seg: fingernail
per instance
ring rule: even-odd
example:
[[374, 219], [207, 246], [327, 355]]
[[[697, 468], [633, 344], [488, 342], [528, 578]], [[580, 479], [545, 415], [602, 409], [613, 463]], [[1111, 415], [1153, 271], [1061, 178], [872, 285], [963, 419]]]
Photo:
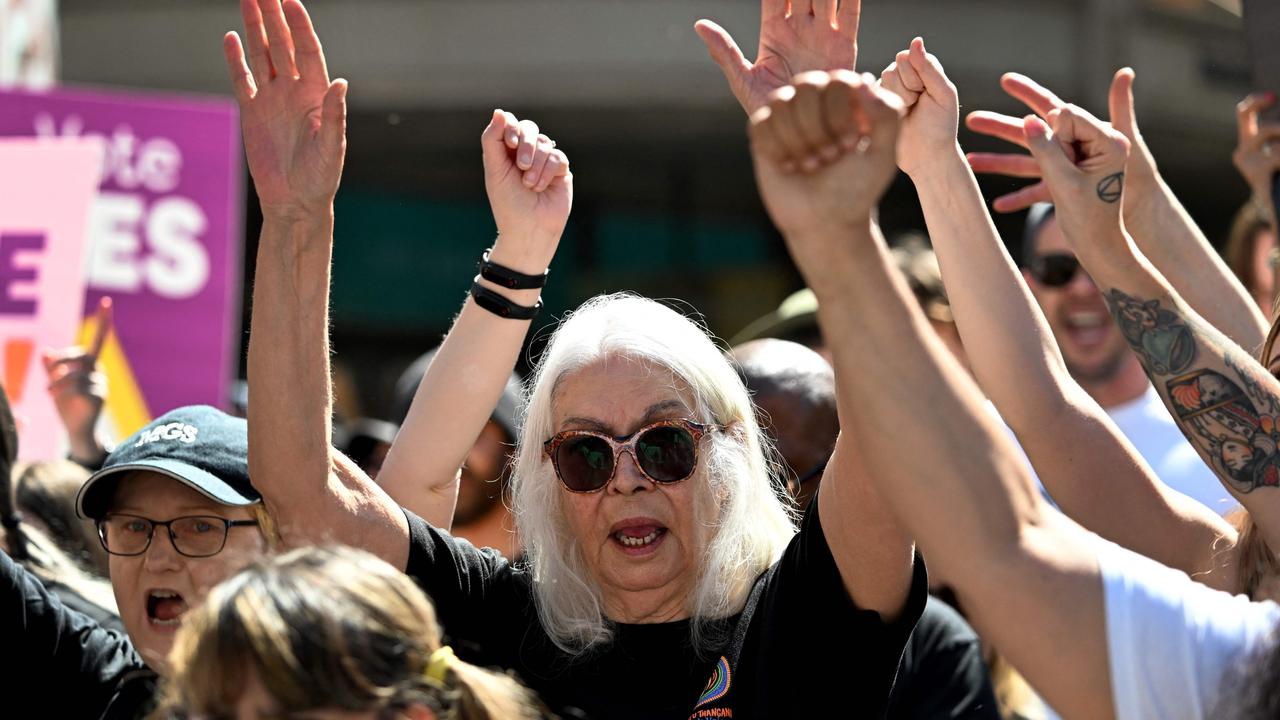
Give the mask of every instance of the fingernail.
[[526, 167], [530, 165], [532, 160], [531, 156], [522, 153], [519, 157], [519, 164]]
[[801, 166], [805, 172], [814, 172], [821, 166], [821, 162], [816, 158], [812, 156], [807, 156], [801, 161]]
[[537, 179], [537, 175], [531, 171], [524, 173], [523, 180], [524, 184], [529, 187], [533, 187]]
[[847, 150], [856, 150], [859, 144], [860, 140], [859, 136], [855, 134], [849, 134], [841, 138], [841, 145]]
[[796, 172], [796, 166], [794, 162], [790, 161], [783, 161], [781, 164], [781, 170], [785, 173], [790, 174]]
[[829, 162], [837, 159], [840, 155], [840, 148], [829, 145], [821, 148], [820, 153], [823, 159]]

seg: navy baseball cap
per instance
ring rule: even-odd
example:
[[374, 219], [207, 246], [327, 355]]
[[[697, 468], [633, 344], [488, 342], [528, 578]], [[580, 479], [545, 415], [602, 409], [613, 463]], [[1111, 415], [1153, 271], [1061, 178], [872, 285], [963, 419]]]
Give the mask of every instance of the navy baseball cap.
[[246, 506], [261, 502], [261, 496], [250, 483], [247, 461], [247, 422], [208, 406], [187, 406], [172, 411], [152, 422], [119, 445], [107, 458], [102, 469], [91, 476], [80, 489], [77, 499], [77, 511], [80, 516], [97, 520], [107, 513], [117, 482], [128, 473], [138, 471], [156, 472], [181, 482], [218, 503], [231, 506]]

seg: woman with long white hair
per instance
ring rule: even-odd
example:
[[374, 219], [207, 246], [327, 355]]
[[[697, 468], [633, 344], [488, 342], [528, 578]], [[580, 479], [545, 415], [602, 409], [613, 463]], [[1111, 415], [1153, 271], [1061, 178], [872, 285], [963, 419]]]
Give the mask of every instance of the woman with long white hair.
[[[455, 324], [432, 364], [378, 479], [403, 503], [424, 509], [421, 518], [358, 473], [344, 472], [329, 443], [328, 275], [332, 244], [332, 205], [343, 163], [342, 81], [305, 82], [325, 70], [323, 57], [298, 0], [286, 0], [281, 9], [263, 7], [261, 28], [249, 27], [248, 65], [238, 52], [230, 54], [255, 187], [276, 224], [259, 247], [249, 355], [251, 472], [287, 544], [335, 540], [369, 550], [414, 577], [433, 600], [451, 646], [468, 663], [514, 670], [554, 711], [612, 718], [795, 717], [839, 707], [845, 715], [875, 717], [883, 712], [903, 647], [925, 601], [924, 567], [860, 470], [853, 436], [841, 436], [812, 510], [796, 532], [770, 473], [771, 457], [742, 382], [704, 328], [654, 301], [625, 296], [597, 297], [563, 322], [553, 336], [531, 386], [513, 477], [516, 523], [527, 545], [527, 565], [516, 567], [493, 550], [479, 550], [447, 533], [457, 470], [491, 411], [516, 360], [571, 206], [572, 178], [563, 154], [533, 124], [496, 109], [482, 137], [486, 182], [498, 232]], [[838, 379], [856, 371], [857, 346], [840, 283], [820, 283], [820, 321], [831, 338]], [[283, 79], [293, 94], [254, 96], [251, 86], [275, 87]], [[852, 44], [852, 25], [839, 29], [833, 17], [826, 31]]]

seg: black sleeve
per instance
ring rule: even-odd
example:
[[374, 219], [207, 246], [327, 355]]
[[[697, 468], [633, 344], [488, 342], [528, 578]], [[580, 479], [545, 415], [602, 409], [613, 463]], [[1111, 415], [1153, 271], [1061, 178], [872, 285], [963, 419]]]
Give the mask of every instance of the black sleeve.
[[888, 715], [889, 720], [943, 720], [956, 719], [1001, 720], [987, 668], [983, 659], [980, 639], [958, 613], [942, 602], [931, 597], [908, 645], [899, 673]]
[[[67, 608], [34, 576], [0, 551], [0, 635], [5, 641], [1, 673], [11, 695], [18, 695], [17, 705], [24, 705], [21, 695], [23, 687], [38, 695], [29, 699], [39, 706], [46, 717], [96, 718], [102, 714], [123, 676], [146, 668], [126, 636], [103, 628], [87, 616]], [[49, 687], [56, 687], [56, 692], [48, 692]]]
[[410, 531], [410, 549], [406, 572], [428, 595], [434, 603], [442, 627], [449, 641], [464, 659], [480, 665], [511, 667], [520, 635], [519, 620], [526, 617], [532, 603], [527, 572], [515, 569], [498, 551], [488, 548], [482, 550], [431, 525], [405, 509]]
[[754, 709], [750, 717], [881, 717], [886, 710], [896, 674], [906, 643], [926, 603], [928, 580], [922, 559], [916, 555], [911, 589], [901, 615], [893, 623], [886, 623], [878, 612], [858, 608], [847, 591], [815, 510], [806, 513], [799, 533], [793, 539], [779, 562], [765, 574], [763, 591], [753, 601], [756, 605], [740, 658], [743, 663], [755, 663], [754, 698], [746, 704]]

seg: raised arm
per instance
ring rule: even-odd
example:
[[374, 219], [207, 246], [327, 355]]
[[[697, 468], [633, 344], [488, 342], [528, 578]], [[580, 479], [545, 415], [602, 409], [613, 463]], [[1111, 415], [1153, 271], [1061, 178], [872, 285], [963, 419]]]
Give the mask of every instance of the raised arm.
[[898, 163], [915, 183], [955, 317], [976, 379], [1014, 432], [1052, 497], [1070, 517], [1107, 539], [1194, 576], [1219, 589], [1235, 588], [1234, 567], [1217, 567], [1235, 555], [1221, 550], [1234, 544], [1236, 531], [1213, 511], [1165, 486], [1097, 403], [1071, 377], [1043, 315], [997, 234], [974, 176], [956, 140], [959, 115], [958, 98], [941, 65], [918, 37], [882, 75], [882, 84], [900, 96], [909, 109], [900, 134]]
[[793, 76], [803, 72], [817, 70], [853, 70], [856, 62], [861, 0], [762, 0], [759, 48], [755, 62], [748, 62], [740, 48], [726, 30], [710, 20], [699, 20], [694, 28], [706, 45], [711, 57], [722, 70], [732, 92], [749, 116], [768, 103], [771, 93], [781, 87], [789, 85]]
[[[894, 175], [892, 152], [872, 154], [862, 162], [848, 162], [812, 176], [795, 172], [799, 165], [780, 162], [783, 147], [796, 149], [789, 156], [803, 158], [840, 156], [842, 149], [857, 146], [859, 130], [880, 114], [894, 115], [894, 107], [868, 101], [869, 83], [850, 71], [839, 71], [839, 80], [827, 88], [827, 73], [811, 72], [797, 77], [797, 86], [779, 89], [768, 105], [753, 114], [751, 130], [758, 182], [767, 210], [786, 239], [802, 275], [818, 297], [820, 326], [833, 357], [841, 432], [818, 494], [818, 514], [846, 587], [859, 607], [877, 610], [891, 618], [901, 611], [910, 587], [913, 547], [875, 491], [858, 457], [855, 428], [848, 427], [843, 420], [862, 401], [852, 376], [862, 372], [859, 362], [866, 345], [850, 328], [850, 277], [835, 248], [811, 241], [809, 236], [829, 233], [833, 228], [871, 234], [871, 211]], [[832, 115], [843, 122], [829, 133], [822, 127], [820, 114], [797, 114], [793, 107], [819, 108], [824, 101], [860, 108], [859, 114]], [[891, 141], [895, 123], [879, 123], [872, 141]]]
[[[1227, 267], [1163, 179], [1137, 125], [1132, 90], [1134, 72], [1126, 67], [1115, 74], [1109, 100], [1112, 125], [1130, 141], [1131, 150], [1125, 170], [1126, 188], [1123, 210], [1125, 224], [1141, 251], [1184, 297], [1190, 306], [1248, 353], [1256, 352], [1267, 335], [1267, 323], [1240, 282]], [[1004, 90], [1043, 117], [1066, 104], [1050, 91], [1025, 76], [1010, 72], [1001, 79]], [[975, 170], [1022, 177], [1040, 177], [1040, 166], [1031, 156], [975, 153], [969, 156]], [[1027, 142], [1020, 119], [981, 111], [969, 114], [967, 122], [969, 129], [1027, 147]], [[995, 200], [996, 211], [1013, 212], [1040, 201], [1053, 201], [1047, 184], [1042, 181]]]
[[49, 383], [48, 388], [68, 437], [71, 461], [91, 470], [99, 469], [109, 452], [106, 441], [98, 431], [97, 427], [107, 395], [106, 377], [98, 368], [98, 359], [112, 328], [112, 301], [104, 296], [94, 314], [93, 334], [88, 348], [76, 346], [59, 350], [45, 350], [42, 359]]
[[[456, 499], [458, 470], [490, 416], [513, 369], [531, 321], [502, 318], [482, 308], [470, 296], [428, 369], [378, 479], [395, 500], [440, 529], [450, 529]], [[486, 185], [498, 232], [489, 260], [525, 275], [543, 274], [551, 260], [566, 225], [572, 201], [572, 179], [566, 155], [531, 121], [518, 121], [513, 114], [497, 110], [482, 136]], [[531, 306], [539, 301], [540, 289], [511, 290], [482, 279], [480, 283], [520, 306]]]
[[[1052, 129], [1035, 116], [1024, 120], [1031, 151], [1047, 171], [1058, 175], [1057, 187], [1070, 188], [1072, 206], [1061, 220], [1065, 236], [1105, 297], [1112, 314], [1184, 434], [1232, 494], [1246, 507], [1270, 548], [1280, 547], [1280, 460], [1276, 419], [1280, 414], [1280, 383], [1249, 355], [1190, 308], [1130, 240], [1119, 218], [1128, 141], [1121, 133], [1073, 105], [1049, 113]], [[1077, 168], [1059, 147], [1082, 147], [1086, 157]]]
[[363, 474], [340, 465], [330, 443], [331, 401], [328, 330], [329, 276], [333, 234], [333, 202], [340, 180], [345, 152], [346, 81], [330, 81], [320, 43], [300, 0], [241, 0], [249, 63], [238, 35], [227, 33], [224, 48], [241, 114], [247, 160], [264, 215], [253, 297], [248, 364], [251, 399], [248, 411], [250, 475], [288, 545], [338, 541], [369, 550], [400, 568], [408, 557], [408, 526], [398, 506]]
[[[1095, 559], [1080, 540], [1085, 534], [1041, 502], [1011, 442], [982, 407], [982, 395], [933, 333], [902, 280], [883, 241], [870, 231], [868, 215], [892, 177], [900, 101], [865, 78], [833, 72], [829, 80], [804, 76], [792, 96], [753, 118], [753, 146], [761, 193], [800, 270], [820, 297], [820, 322], [834, 352], [841, 411], [842, 442], [855, 441], [874, 488], [858, 489], [879, 513], [886, 504], [920, 544], [925, 555], [955, 583], [978, 628], [1068, 717], [1108, 718], [1111, 713], [1102, 588]], [[824, 528], [831, 519], [853, 527], [869, 519], [870, 508], [842, 507], [850, 489], [824, 479], [819, 498]], [[842, 148], [840, 159], [804, 176], [790, 172], [803, 158], [822, 148]], [[862, 550], [898, 538], [876, 517], [880, 538], [865, 537]]]

